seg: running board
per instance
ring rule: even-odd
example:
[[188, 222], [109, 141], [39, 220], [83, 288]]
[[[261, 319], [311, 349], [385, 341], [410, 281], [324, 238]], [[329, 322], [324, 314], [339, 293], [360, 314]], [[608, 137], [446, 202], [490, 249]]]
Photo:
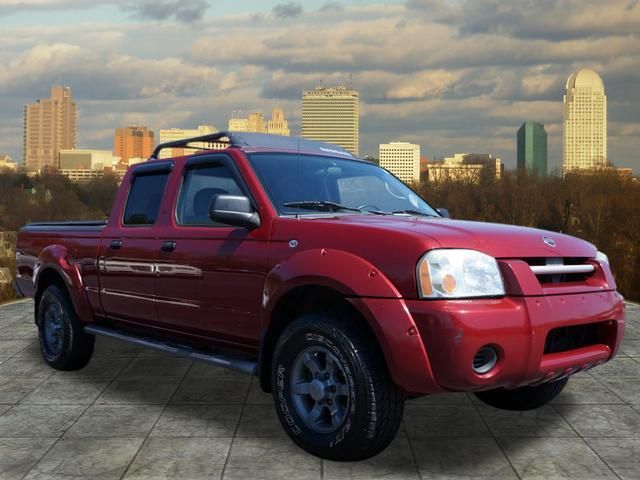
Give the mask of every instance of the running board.
[[253, 361], [228, 355], [220, 354], [214, 354], [201, 350], [196, 350], [184, 345], [175, 345], [164, 342], [158, 339], [143, 337], [112, 329], [99, 326], [85, 326], [84, 331], [90, 334], [103, 336], [140, 346], [153, 349], [202, 362], [252, 375], [257, 375], [257, 363]]

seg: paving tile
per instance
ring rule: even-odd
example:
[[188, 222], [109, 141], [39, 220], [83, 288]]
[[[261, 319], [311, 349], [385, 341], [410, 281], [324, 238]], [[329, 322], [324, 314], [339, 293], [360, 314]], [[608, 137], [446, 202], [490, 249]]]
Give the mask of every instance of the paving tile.
[[640, 435], [640, 414], [627, 405], [557, 405], [553, 407], [573, 426], [574, 429], [582, 436], [616, 437]]
[[12, 356], [27, 348], [27, 347], [34, 342], [31, 340], [0, 340], [0, 356]]
[[542, 480], [578, 480], [596, 480], [612, 478], [616, 478], [609, 468], [598, 457], [581, 438], [531, 438], [499, 437], [498, 441], [504, 450], [512, 465], [523, 480], [537, 479]]
[[183, 377], [186, 373], [194, 361], [175, 357], [173, 358], [137, 358], [131, 362], [121, 374], [121, 378], [142, 377], [152, 376], [159, 377]]
[[640, 339], [632, 340], [634, 339], [629, 339], [625, 338], [622, 343], [620, 349], [620, 354], [624, 354], [629, 357], [640, 358]]
[[264, 392], [261, 387], [259, 380], [255, 377], [253, 377], [250, 384], [249, 392], [246, 403], [248, 404], [261, 405], [273, 405], [273, 399], [272, 394]]
[[250, 377], [244, 373], [229, 369], [215, 366], [205, 362], [194, 362], [192, 367], [187, 374], [187, 379], [198, 378], [211, 378], [215, 379], [219, 378], [234, 379], [246, 379]]
[[133, 361], [133, 358], [125, 357], [106, 358], [104, 357], [93, 357], [87, 366], [82, 369], [73, 371], [55, 371], [53, 376], [66, 378], [72, 381], [78, 378], [99, 378], [112, 379], [119, 375], [129, 363]]
[[447, 480], [496, 479], [517, 479], [516, 475], [495, 440], [490, 437], [451, 437], [447, 438], [424, 438], [411, 441], [419, 472], [422, 478], [427, 479]]
[[38, 439], [30, 438], [12, 439], [0, 438], [0, 478], [4, 480], [20, 480], [31, 468], [46, 452], [56, 440], [55, 438], [42, 438]]
[[99, 479], [103, 480], [120, 479], [142, 443], [143, 439], [121, 438], [65, 438], [56, 443], [49, 451], [34, 467], [25, 478], [31, 480], [50, 480], [66, 478]]
[[163, 410], [163, 406], [159, 405], [92, 405], [67, 432], [64, 437], [145, 437], [150, 432]]
[[79, 405], [87, 405], [93, 403], [97, 397], [101, 394], [109, 383], [109, 379], [100, 379], [78, 378], [71, 379], [62, 377], [51, 377], [39, 386], [31, 393], [21, 400], [21, 404], [36, 404], [51, 405], [56, 404]]
[[242, 409], [242, 405], [198, 405], [172, 404], [166, 408], [151, 433], [152, 437], [233, 437], [236, 430]]
[[0, 328], [0, 339], [5, 340], [32, 340], [37, 338], [37, 327], [33, 322], [27, 323], [18, 321], [8, 326]]
[[96, 335], [94, 354], [95, 357], [107, 357], [111, 358], [118, 357], [136, 357], [143, 349], [142, 347], [121, 341], [114, 340]]
[[82, 406], [60, 405], [16, 405], [6, 412], [0, 417], [0, 438], [28, 438], [59, 437], [65, 432], [82, 413], [86, 407]]
[[407, 432], [411, 439], [436, 436], [443, 437], [458, 436], [463, 437], [486, 436], [491, 435], [482, 419], [473, 406], [459, 405], [455, 406], [447, 405], [410, 406], [405, 409], [405, 421]]
[[99, 404], [166, 404], [174, 393], [181, 380], [180, 378], [170, 377], [146, 377], [140, 378], [116, 379], [95, 402]]
[[471, 401], [466, 393], [445, 393], [443, 394], [428, 395], [409, 400], [405, 403], [409, 406], [432, 405], [471, 405]]
[[619, 397], [627, 403], [637, 403], [640, 396], [640, 379], [630, 379], [612, 378], [600, 377], [599, 380]]
[[17, 403], [34, 390], [42, 383], [43, 383], [45, 379], [29, 377], [14, 377], [0, 376], [0, 403], [5, 404], [13, 404]]
[[388, 448], [378, 455], [370, 459], [358, 462], [343, 462], [323, 461], [323, 480], [374, 480], [378, 479], [393, 480], [418, 480], [419, 476], [413, 458], [408, 439], [404, 437], [397, 437]]
[[534, 410], [517, 412], [497, 409], [487, 406], [479, 406], [479, 411], [481, 415], [487, 423], [492, 433], [496, 436], [539, 437], [572, 437], [577, 436], [575, 432], [567, 422], [551, 407], [547, 406]]
[[231, 438], [151, 438], [146, 441], [127, 472], [125, 479], [134, 480], [179, 479], [219, 479], [223, 470], [232, 440]]
[[637, 480], [640, 476], [640, 438], [595, 438], [589, 437], [584, 439], [591, 447], [607, 464], [618, 475], [625, 480]]
[[559, 396], [552, 400], [551, 404], [622, 404], [625, 402], [620, 398], [609, 388], [593, 377], [585, 374], [579, 374], [571, 377]]
[[45, 363], [41, 356], [39, 357], [13, 357], [0, 365], [0, 378], [19, 377], [29, 377], [45, 379], [50, 377], [55, 373], [54, 369]]
[[214, 404], [243, 404], [247, 395], [250, 382], [250, 378], [246, 376], [243, 378], [229, 378], [221, 377], [216, 379], [200, 378], [196, 377], [192, 378], [186, 378], [182, 383], [172, 399], [172, 403]]
[[275, 409], [273, 405], [246, 405], [245, 407], [238, 427], [237, 436], [246, 437], [274, 437], [287, 435], [280, 423]]
[[267, 439], [245, 438], [236, 438], [233, 442], [224, 474], [224, 480], [280, 480], [284, 478], [294, 478], [298, 480], [319, 480], [321, 476], [321, 460], [307, 453], [300, 449], [288, 439], [282, 438]]
[[42, 359], [42, 357], [38, 340], [33, 340], [35, 341], [30, 342], [28, 346], [22, 350], [15, 354], [15, 357], [26, 358], [28, 357]]
[[591, 374], [596, 377], [615, 378], [635, 378], [640, 379], [640, 362], [639, 362], [632, 358], [618, 357], [611, 361], [590, 370]]

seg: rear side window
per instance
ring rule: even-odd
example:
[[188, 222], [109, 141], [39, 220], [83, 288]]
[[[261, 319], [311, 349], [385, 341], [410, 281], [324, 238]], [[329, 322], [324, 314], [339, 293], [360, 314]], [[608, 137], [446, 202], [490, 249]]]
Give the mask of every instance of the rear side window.
[[212, 200], [218, 195], [244, 195], [242, 190], [228, 169], [224, 165], [217, 164], [213, 165], [204, 165], [191, 168], [186, 171], [177, 207], [176, 216], [177, 222], [182, 225], [200, 225], [223, 226], [210, 219], [209, 210]]
[[124, 225], [133, 226], [153, 225], [156, 221], [169, 173], [163, 172], [159, 172], [135, 176], [129, 192], [123, 220]]

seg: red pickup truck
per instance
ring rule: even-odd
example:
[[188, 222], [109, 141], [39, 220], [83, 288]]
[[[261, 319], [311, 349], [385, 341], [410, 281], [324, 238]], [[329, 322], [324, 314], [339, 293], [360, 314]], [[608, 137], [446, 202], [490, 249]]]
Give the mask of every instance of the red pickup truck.
[[[587, 242], [566, 235], [529, 228], [447, 219], [390, 173], [335, 146], [296, 138], [254, 134], [223, 133], [160, 145], [149, 161], [131, 167], [124, 179], [107, 222], [36, 223], [25, 226], [18, 235], [18, 289], [35, 299], [35, 315], [43, 358], [53, 369], [82, 369], [91, 359], [95, 335], [103, 335], [257, 375], [265, 392], [272, 392], [279, 419], [292, 440], [311, 453], [330, 459], [353, 460], [373, 456], [389, 445], [401, 423], [405, 398], [466, 390], [492, 406], [518, 410], [537, 408], [553, 399], [564, 387], [569, 376], [611, 360], [619, 348], [624, 328], [624, 305], [604, 254]], [[157, 159], [160, 149], [197, 145], [203, 152], [179, 158]], [[228, 144], [218, 151], [206, 147], [215, 142]]]

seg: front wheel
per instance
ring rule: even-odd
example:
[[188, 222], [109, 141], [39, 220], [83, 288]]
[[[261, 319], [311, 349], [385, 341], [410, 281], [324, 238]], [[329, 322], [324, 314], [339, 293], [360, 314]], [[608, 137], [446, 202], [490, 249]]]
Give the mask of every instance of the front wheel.
[[500, 409], [521, 411], [535, 409], [544, 406], [558, 396], [565, 386], [569, 377], [535, 386], [526, 386], [510, 390], [502, 388], [481, 392], [474, 393], [480, 400], [489, 405]]
[[404, 398], [391, 379], [381, 352], [374, 337], [352, 319], [320, 315], [306, 315], [297, 320], [286, 329], [279, 340], [274, 353], [274, 368], [272, 374], [272, 389], [277, 412], [282, 425], [294, 442], [307, 451], [325, 459], [351, 461], [372, 457], [386, 448], [395, 436], [402, 421]]
[[77, 370], [85, 367], [92, 358], [95, 336], [84, 333], [82, 325], [76, 315], [70, 300], [66, 292], [56, 285], [50, 285], [45, 289], [40, 298], [37, 311], [37, 320], [40, 348], [43, 358], [48, 365], [59, 370]]

